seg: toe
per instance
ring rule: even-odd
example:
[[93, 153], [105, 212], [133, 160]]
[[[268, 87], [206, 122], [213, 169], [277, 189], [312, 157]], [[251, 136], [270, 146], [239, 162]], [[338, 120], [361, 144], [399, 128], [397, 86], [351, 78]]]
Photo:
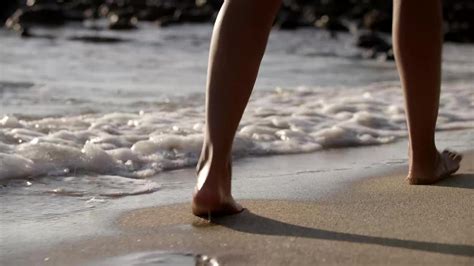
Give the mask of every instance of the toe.
[[443, 155], [448, 156], [448, 158], [454, 161], [458, 161], [458, 162], [462, 159], [462, 155], [459, 153], [452, 151], [448, 150], [444, 150], [442, 153]]
[[460, 162], [462, 159], [463, 158], [461, 154], [456, 154], [453, 159], [458, 162]]
[[462, 157], [461, 155], [455, 152], [449, 151], [446, 153], [443, 152], [444, 157], [443, 162], [445, 170], [442, 172], [446, 172], [443, 174], [448, 174], [448, 175], [453, 173], [459, 169], [459, 162], [461, 161]]
[[455, 159], [454, 158], [456, 155], [456, 153], [449, 150], [444, 150], [443, 153], [443, 155], [447, 156], [451, 159]]

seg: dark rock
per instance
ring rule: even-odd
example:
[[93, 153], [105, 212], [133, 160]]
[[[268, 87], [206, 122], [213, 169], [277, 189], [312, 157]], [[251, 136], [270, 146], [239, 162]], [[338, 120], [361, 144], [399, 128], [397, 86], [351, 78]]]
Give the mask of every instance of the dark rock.
[[363, 20], [363, 24], [364, 28], [373, 31], [377, 31], [389, 33], [391, 32], [392, 24], [392, 20], [390, 15], [382, 11], [375, 9], [374, 9], [365, 14]]
[[474, 1], [470, 0], [458, 0], [456, 1], [445, 1], [444, 4], [444, 10], [443, 10], [445, 22], [445, 37], [444, 35], [446, 41], [461, 42], [474, 42]]
[[157, 25], [160, 27], [165, 27], [177, 24], [181, 23], [180, 22], [180, 21], [176, 19], [173, 15], [169, 16], [162, 17], [157, 21]]
[[327, 30], [331, 32], [340, 31], [347, 31], [348, 29], [340, 20], [336, 18], [332, 18], [326, 15], [325, 15], [316, 20], [314, 24], [316, 28], [318, 28]]
[[157, 6], [152, 6], [148, 8], [140, 10], [137, 13], [137, 18], [142, 21], [156, 21], [164, 17], [174, 16], [172, 15], [176, 12], [176, 8], [172, 6], [164, 5], [155, 5]]
[[177, 21], [189, 23], [198, 23], [209, 22], [213, 16], [214, 12], [212, 8], [208, 5], [204, 5], [204, 6], [197, 8], [188, 8], [179, 10], [179, 9], [175, 11], [174, 15], [173, 15]]
[[380, 50], [387, 50], [391, 47], [389, 43], [377, 33], [369, 31], [361, 31], [356, 37], [356, 41], [355, 43], [357, 47], [364, 48], [373, 48], [377, 47], [379, 51]]
[[474, 42], [474, 26], [471, 26], [467, 24], [457, 23], [453, 23], [448, 26], [448, 29], [444, 36], [444, 40], [446, 41], [455, 42], [466, 43], [470, 43]]
[[35, 35], [31, 34], [29, 29], [27, 28], [22, 28], [18, 30], [18, 32], [22, 38], [29, 38], [34, 36]]
[[69, 40], [87, 42], [85, 43], [105, 44], [112, 44], [124, 42], [125, 40], [121, 38], [114, 37], [100, 36], [91, 35], [88, 35], [84, 36], [74, 36], [69, 38]]
[[94, 5], [89, 4], [88, 5], [86, 1], [72, 1], [68, 2], [65, 2], [65, 3], [61, 5], [63, 11], [64, 17], [65, 17], [67, 21], [83, 21], [87, 18], [86, 15], [89, 10], [94, 8], [98, 9], [99, 8]]
[[[39, 25], [55, 26], [61, 25], [66, 21], [73, 21], [94, 20], [101, 17], [110, 18], [110, 29], [132, 29], [136, 27], [137, 21], [157, 21], [159, 25], [164, 26], [182, 23], [192, 23], [213, 22], [224, 0], [0, 0], [0, 21], [4, 21], [9, 17], [8, 27], [17, 29]], [[377, 32], [390, 33], [392, 21], [392, 1], [380, 0], [366, 0], [362, 1], [348, 0], [283, 0], [283, 4], [275, 19], [275, 26], [281, 29], [295, 29], [301, 27], [315, 27], [327, 30], [334, 34], [338, 31], [348, 31], [355, 32], [361, 29]], [[443, 8], [445, 31], [445, 40], [460, 42], [474, 42], [474, 0], [443, 0]], [[26, 1], [29, 7], [21, 7]], [[22, 8], [14, 14], [18, 7]]]
[[280, 29], [285, 30], [292, 30], [297, 28], [301, 26], [299, 19], [300, 17], [300, 11], [295, 8], [287, 7], [283, 7], [278, 14], [275, 20], [275, 26]]
[[23, 9], [19, 9], [11, 16], [7, 20], [5, 24], [7, 28], [12, 28], [17, 27], [14, 25], [19, 25], [22, 27], [29, 27], [37, 25], [46, 26], [59, 26], [64, 24], [66, 20], [64, 15], [61, 9], [57, 5], [51, 4], [45, 5], [36, 5], [31, 7], [27, 7]]
[[371, 31], [362, 31], [356, 35], [355, 46], [365, 49], [362, 53], [363, 58], [376, 59], [384, 61], [390, 60], [394, 60], [393, 50], [391, 44], [387, 41], [383, 37], [376, 33]]
[[138, 20], [134, 13], [129, 11], [123, 11], [121, 12], [112, 12], [108, 14], [109, 29], [116, 30], [127, 30], [136, 29], [137, 27]]
[[0, 3], [0, 23], [4, 24], [3, 23], [7, 20], [6, 19], [12, 15], [19, 6], [19, 1], [17, 0], [1, 0]]

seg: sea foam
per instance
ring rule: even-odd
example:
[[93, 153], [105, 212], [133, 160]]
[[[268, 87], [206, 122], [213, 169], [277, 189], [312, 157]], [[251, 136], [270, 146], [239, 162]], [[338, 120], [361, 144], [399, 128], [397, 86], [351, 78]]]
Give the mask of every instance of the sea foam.
[[[82, 173], [137, 178], [150, 177], [162, 171], [187, 167], [196, 164], [202, 144], [204, 125], [203, 95], [195, 95], [136, 112], [106, 113], [32, 119], [5, 115], [0, 121], [0, 179], [27, 178], [50, 176], [75, 176]], [[234, 142], [233, 153], [236, 157], [246, 156], [311, 152], [327, 148], [385, 144], [406, 136], [406, 127], [401, 88], [388, 84], [379, 84], [360, 88], [316, 88], [276, 89], [272, 91], [261, 91], [254, 93], [239, 128]], [[474, 89], [471, 85], [455, 84], [443, 89], [438, 122], [438, 130], [474, 128]]]

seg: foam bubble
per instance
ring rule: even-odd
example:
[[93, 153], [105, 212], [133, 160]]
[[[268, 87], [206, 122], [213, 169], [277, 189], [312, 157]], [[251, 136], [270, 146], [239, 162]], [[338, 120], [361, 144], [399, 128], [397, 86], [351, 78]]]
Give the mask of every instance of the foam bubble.
[[18, 119], [12, 116], [4, 116], [0, 121], [0, 126], [6, 128], [19, 128], [23, 126], [19, 123]]

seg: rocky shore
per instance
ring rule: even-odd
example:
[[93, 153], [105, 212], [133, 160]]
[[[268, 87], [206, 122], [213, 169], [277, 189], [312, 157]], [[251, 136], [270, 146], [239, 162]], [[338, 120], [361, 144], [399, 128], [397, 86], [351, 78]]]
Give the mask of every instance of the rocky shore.
[[[58, 27], [72, 21], [85, 22], [100, 19], [107, 19], [106, 28], [113, 30], [132, 30], [137, 28], [138, 24], [142, 21], [152, 22], [161, 27], [169, 26], [184, 23], [213, 23], [223, 0], [1, 0], [0, 20], [6, 28], [16, 31], [23, 37], [33, 36], [30, 29], [39, 26]], [[392, 8], [392, 1], [372, 0], [362, 1], [340, 0], [284, 0], [275, 22], [275, 27], [284, 30], [290, 30], [302, 27], [310, 27], [330, 31], [332, 36], [336, 36], [337, 32], [344, 31], [353, 33], [355, 37], [355, 45], [367, 50], [367, 57], [389, 59], [393, 58], [390, 44], [385, 36], [391, 32]], [[444, 13], [445, 41], [469, 43], [474, 42], [474, 2], [470, 0], [444, 0]]]

